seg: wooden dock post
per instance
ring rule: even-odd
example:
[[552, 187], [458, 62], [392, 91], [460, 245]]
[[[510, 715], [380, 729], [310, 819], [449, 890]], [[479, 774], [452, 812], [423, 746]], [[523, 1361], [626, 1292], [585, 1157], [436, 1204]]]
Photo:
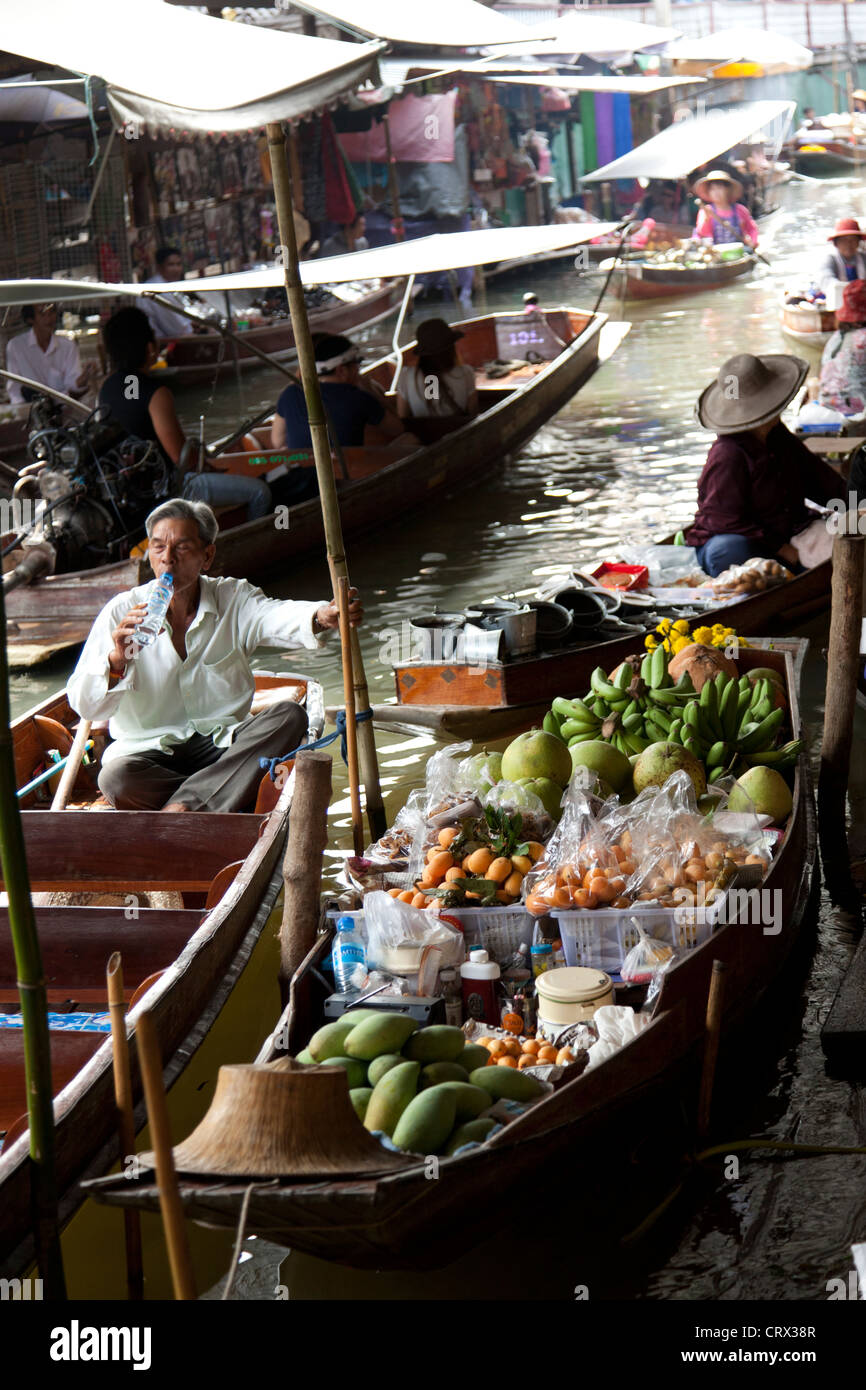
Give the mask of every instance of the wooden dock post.
[[283, 1009], [287, 1004], [291, 979], [313, 944], [319, 923], [322, 856], [327, 844], [327, 811], [331, 795], [331, 757], [323, 751], [312, 750], [297, 755], [295, 761], [295, 786], [283, 869], [284, 889], [284, 907], [280, 933], [281, 955], [279, 978]]
[[859, 665], [866, 537], [854, 534], [837, 536], [833, 549], [832, 604], [828, 650], [824, 724], [818, 794], [819, 836], [826, 883], [833, 901], [859, 911], [859, 897], [851, 880], [846, 831], [846, 799]]

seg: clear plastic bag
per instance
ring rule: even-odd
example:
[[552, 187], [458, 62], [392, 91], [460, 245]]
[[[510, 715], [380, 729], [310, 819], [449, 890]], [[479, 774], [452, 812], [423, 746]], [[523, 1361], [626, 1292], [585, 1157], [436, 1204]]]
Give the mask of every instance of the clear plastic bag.
[[732, 566], [710, 582], [712, 590], [718, 597], [733, 597], [756, 593], [775, 587], [792, 579], [793, 573], [774, 559], [756, 557], [738, 566]]
[[608, 837], [608, 823], [604, 815], [596, 815], [594, 804], [598, 801], [584, 792], [570, 788], [562, 818], [548, 846], [545, 858], [526, 878], [526, 908], [533, 916], [541, 916], [553, 910], [593, 908], [597, 906], [622, 905], [626, 881], [619, 857]]
[[438, 968], [459, 967], [464, 958], [463, 935], [456, 928], [441, 920], [434, 912], [417, 909], [392, 897], [384, 892], [378, 891], [366, 895], [364, 909], [367, 940], [367, 963], [369, 968], [406, 978], [417, 974], [421, 967], [421, 959], [425, 946], [437, 946], [442, 953]]
[[499, 781], [481, 798], [483, 806], [512, 815], [519, 813], [522, 821], [522, 835], [525, 840], [546, 843], [554, 832], [554, 821], [539, 797], [528, 788], [513, 782]]
[[675, 954], [673, 946], [648, 935], [635, 916], [632, 921], [639, 934], [639, 941], [627, 954], [621, 968], [622, 979], [634, 984], [648, 984], [659, 970], [670, 965]]

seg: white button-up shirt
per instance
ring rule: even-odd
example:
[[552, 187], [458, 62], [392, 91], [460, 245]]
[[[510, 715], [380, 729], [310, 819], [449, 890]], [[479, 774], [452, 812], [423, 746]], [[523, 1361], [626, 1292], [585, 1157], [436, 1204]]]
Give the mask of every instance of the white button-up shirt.
[[[140, 306], [149, 319], [155, 335], [159, 338], [177, 338], [192, 333], [196, 326], [189, 318], [153, 301], [145, 295], [140, 298]], [[166, 282], [161, 274], [156, 274], [145, 283], [158, 286], [165, 286], [171, 282]], [[166, 298], [173, 299], [174, 295], [168, 290], [159, 290]], [[182, 296], [178, 294], [178, 302], [182, 302]]]
[[197, 734], [210, 735], [218, 746], [228, 746], [233, 728], [249, 714], [255, 687], [250, 662], [257, 646], [318, 648], [321, 643], [313, 631], [313, 618], [321, 603], [271, 600], [245, 579], [202, 577], [199, 608], [186, 634], [187, 657], [182, 662], [166, 629], [128, 665], [122, 678], [109, 687], [109, 657], [114, 645], [112, 632], [135, 603], [146, 602], [155, 581], [121, 593], [102, 609], [97, 617], [68, 686], [69, 703], [83, 718], [98, 721], [108, 719], [113, 742], [106, 750], [102, 762], [148, 750], [168, 750]]
[[[75, 388], [82, 371], [78, 347], [74, 342], [53, 334], [45, 352], [39, 345], [34, 330], [29, 331], [14, 338], [7, 345], [7, 370], [29, 378], [39, 383], [68, 394]], [[24, 400], [21, 384], [9, 380], [7, 384], [10, 400], [17, 405]]]

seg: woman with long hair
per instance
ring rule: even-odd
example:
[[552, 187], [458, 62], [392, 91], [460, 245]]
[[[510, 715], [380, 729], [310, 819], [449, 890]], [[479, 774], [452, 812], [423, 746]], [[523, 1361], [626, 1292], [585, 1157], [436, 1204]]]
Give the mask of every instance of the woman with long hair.
[[401, 419], [412, 422], [409, 427], [425, 443], [460, 427], [479, 412], [474, 368], [459, 361], [455, 344], [464, 334], [452, 328], [442, 319], [432, 318], [418, 325], [414, 364], [403, 367], [397, 382], [397, 409]]

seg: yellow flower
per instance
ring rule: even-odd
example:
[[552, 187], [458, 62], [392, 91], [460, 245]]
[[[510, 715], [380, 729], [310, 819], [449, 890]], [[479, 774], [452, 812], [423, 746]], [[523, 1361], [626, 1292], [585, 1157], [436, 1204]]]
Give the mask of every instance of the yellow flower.
[[690, 637], [680, 635], [673, 639], [673, 649], [674, 655], [690, 645]]
[[645, 637], [644, 644], [647, 650], [651, 652], [655, 650], [658, 644], [654, 635], [650, 634]]
[[673, 631], [680, 634], [687, 636], [689, 635], [689, 622], [683, 618], [673, 624]]
[[699, 644], [707, 645], [711, 638], [711, 631], [706, 625], [695, 629], [692, 635], [693, 641]]
[[671, 620], [668, 618], [664, 618], [658, 625], [656, 631], [661, 634], [666, 635], [670, 631], [672, 624]]

